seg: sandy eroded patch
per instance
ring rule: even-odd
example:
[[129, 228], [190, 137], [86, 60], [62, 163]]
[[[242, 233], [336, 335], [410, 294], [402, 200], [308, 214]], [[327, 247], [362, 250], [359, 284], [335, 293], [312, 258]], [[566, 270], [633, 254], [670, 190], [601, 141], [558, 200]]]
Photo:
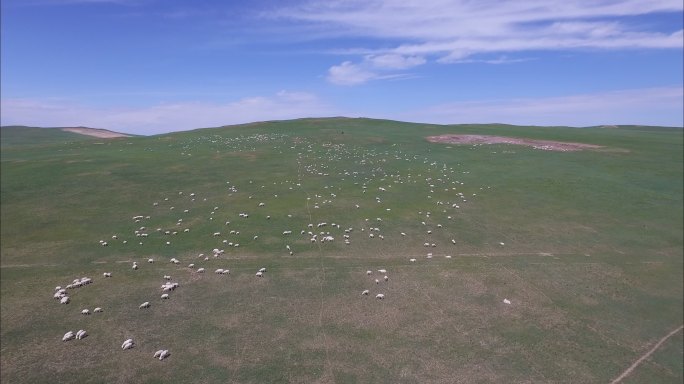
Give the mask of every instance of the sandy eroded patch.
[[128, 135], [103, 129], [88, 128], [78, 127], [73, 128], [63, 128], [60, 130], [74, 133], [102, 138], [132, 137]]
[[508, 144], [529, 146], [536, 149], [554, 151], [577, 151], [589, 149], [598, 149], [604, 147], [597, 145], [569, 142], [565, 142], [519, 138], [484, 135], [468, 135], [446, 134], [437, 136], [430, 136], [426, 138], [428, 141], [436, 143], [481, 145], [484, 144]]

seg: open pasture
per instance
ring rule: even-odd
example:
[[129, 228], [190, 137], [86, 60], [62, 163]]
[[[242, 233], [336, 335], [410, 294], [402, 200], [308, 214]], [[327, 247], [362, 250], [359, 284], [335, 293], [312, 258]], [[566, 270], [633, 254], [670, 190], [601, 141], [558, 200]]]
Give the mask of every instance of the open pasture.
[[[3, 382], [160, 382], [489, 383], [582, 383], [611, 382], [663, 337], [682, 324], [683, 212], [682, 130], [650, 127], [590, 128], [583, 129], [477, 125], [439, 126], [376, 120], [335, 118], [268, 122], [155, 136], [105, 139], [32, 131], [30, 140], [17, 131], [2, 130], [1, 378]], [[481, 134], [602, 145], [598, 150], [555, 152], [514, 145], [460, 145], [428, 142], [425, 137], [447, 134]], [[682, 382], [681, 330], [625, 378], [625, 382]], [[80, 277], [90, 277], [93, 283], [66, 290], [68, 305], [53, 298], [56, 286], [64, 287]], [[87, 330], [86, 338], [62, 342], [64, 333]], [[152, 357], [162, 348], [171, 352], [163, 361]], [[160, 287], [168, 281], [179, 286], [166, 292]], [[123, 350], [120, 343], [133, 338], [133, 348]]]

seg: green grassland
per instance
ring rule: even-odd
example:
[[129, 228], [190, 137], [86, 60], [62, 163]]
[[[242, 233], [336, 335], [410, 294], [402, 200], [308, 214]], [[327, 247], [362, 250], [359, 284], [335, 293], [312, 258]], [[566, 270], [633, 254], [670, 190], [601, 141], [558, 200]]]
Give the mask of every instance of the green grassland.
[[[54, 130], [3, 127], [1, 161], [1, 381], [5, 383], [105, 382], [256, 383], [606, 383], [618, 376], [662, 337], [683, 323], [683, 140], [682, 129], [632, 126], [609, 128], [526, 127], [502, 125], [428, 125], [379, 120], [332, 118], [257, 123], [145, 137], [98, 139]], [[555, 152], [510, 145], [462, 145], [430, 143], [423, 138], [446, 133], [485, 134], [603, 145], [599, 151]], [[680, 383], [683, 378], [681, 332], [670, 339], [624, 381], [631, 383]], [[55, 288], [87, 275], [95, 283], [67, 291], [72, 301], [64, 306], [52, 297]], [[160, 300], [163, 274], [181, 284], [166, 300]], [[61, 342], [63, 333], [85, 328], [88, 338]], [[162, 347], [172, 354], [162, 362], [151, 357]], [[123, 351], [120, 346], [126, 338], [134, 338], [136, 347]], [[84, 316], [80, 310], [100, 306], [105, 312]], [[230, 268], [230, 275], [214, 275], [215, 268]], [[211, 255], [215, 247], [226, 251], [219, 258]], [[260, 267], [268, 268], [263, 278], [254, 277]], [[152, 303], [150, 309], [137, 309], [144, 300]], [[335, 241], [319, 241], [328, 231]], [[376, 270], [387, 269], [388, 282]]]

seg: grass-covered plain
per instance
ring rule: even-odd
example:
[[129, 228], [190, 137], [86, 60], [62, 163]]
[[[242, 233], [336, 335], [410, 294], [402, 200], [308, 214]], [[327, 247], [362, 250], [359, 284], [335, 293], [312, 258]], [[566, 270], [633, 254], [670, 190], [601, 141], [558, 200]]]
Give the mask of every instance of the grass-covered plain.
[[[682, 324], [683, 214], [683, 130], [651, 127], [584, 128], [473, 125], [443, 126], [344, 118], [270, 122], [145, 137], [96, 139], [54, 130], [2, 127], [1, 178], [1, 382], [53, 383], [58, 382], [218, 382], [455, 383], [524, 382], [585, 383], [610, 382], [668, 333]], [[553, 152], [512, 145], [468, 146], [428, 143], [423, 137], [448, 133], [485, 134], [603, 145], [601, 151]], [[678, 383], [683, 380], [681, 332], [633, 372], [625, 382]], [[92, 277], [95, 283], [68, 291], [72, 303], [61, 305], [52, 297], [54, 287], [84, 276]], [[160, 300], [163, 274], [180, 283], [169, 300]], [[314, 242], [300, 231], [330, 232], [334, 242]], [[85, 328], [89, 337], [62, 343], [63, 333]], [[172, 352], [164, 362], [151, 358], [162, 347]], [[100, 306], [105, 312], [84, 317], [80, 309]], [[135, 338], [136, 348], [124, 351], [119, 347], [124, 339]], [[190, 262], [208, 270], [203, 275], [188, 267]], [[230, 275], [214, 275], [215, 268], [230, 268]], [[210, 255], [215, 247], [226, 250], [218, 259]], [[267, 267], [264, 279], [253, 276], [260, 267]], [[137, 308], [144, 300], [153, 304], [146, 311]], [[387, 283], [376, 270], [387, 268]], [[132, 217], [149, 216], [136, 224]]]

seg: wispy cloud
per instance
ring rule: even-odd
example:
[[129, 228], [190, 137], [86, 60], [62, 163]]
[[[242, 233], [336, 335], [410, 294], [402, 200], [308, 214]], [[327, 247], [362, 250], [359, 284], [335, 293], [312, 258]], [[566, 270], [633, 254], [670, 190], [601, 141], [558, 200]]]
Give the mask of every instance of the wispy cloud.
[[437, 105], [418, 110], [401, 113], [398, 118], [413, 121], [448, 124], [453, 123], [503, 123], [527, 125], [555, 125], [588, 126], [607, 124], [642, 124], [647, 125], [684, 126], [684, 117], [681, 112], [684, 101], [684, 90], [681, 86], [671, 87], [648, 88], [541, 98], [529, 98], [498, 100], [464, 101]]
[[412, 75], [405, 73], [399, 73], [394, 71], [415, 67], [423, 64], [427, 61], [422, 57], [418, 56], [408, 56], [396, 54], [385, 54], [381, 55], [366, 55], [360, 63], [356, 64], [346, 60], [340, 64], [330, 67], [328, 71], [327, 80], [331, 83], [338, 85], [352, 86], [362, 84], [372, 80], [395, 79], [401, 79], [410, 78]]
[[[512, 1], [484, 0], [480, 1], [460, 0], [434, 0], [406, 1], [380, 0], [346, 1], [312, 0], [298, 6], [274, 12], [271, 16], [285, 18], [333, 29], [342, 35], [370, 37], [383, 42], [384, 46], [349, 47], [348, 51], [368, 55], [431, 56], [444, 63], [457, 62], [476, 54], [509, 53], [536, 50], [570, 51], [584, 49], [642, 49], [683, 48], [682, 30], [658, 31], [646, 25], [627, 22], [623, 17], [669, 12], [682, 12], [684, 6], [681, 0], [575, 0], [553, 1], [544, 0]], [[388, 39], [400, 42], [387, 46]]]
[[98, 128], [106, 128], [128, 133], [153, 134], [165, 132], [252, 122], [257, 121], [298, 118], [303, 117], [319, 117], [339, 114], [339, 112], [320, 100], [316, 95], [303, 92], [280, 91], [276, 95], [248, 97], [225, 104], [190, 102], [167, 104], [136, 108], [97, 108], [56, 100], [2, 99], [1, 104], [2, 112], [1, 125], [20, 124], [34, 126], [86, 126]]

